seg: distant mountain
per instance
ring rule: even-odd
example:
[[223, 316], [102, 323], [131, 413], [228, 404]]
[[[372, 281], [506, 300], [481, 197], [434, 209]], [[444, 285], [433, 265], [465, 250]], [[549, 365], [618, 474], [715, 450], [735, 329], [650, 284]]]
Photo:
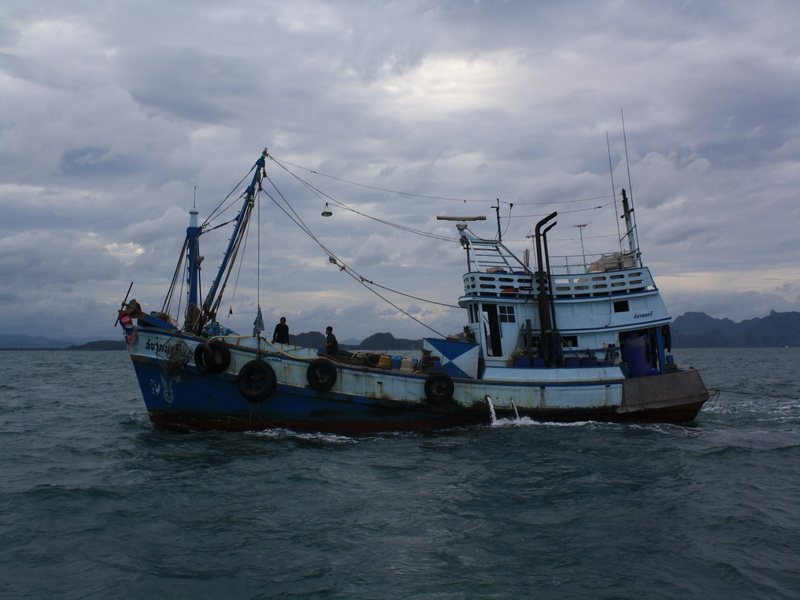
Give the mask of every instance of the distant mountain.
[[358, 345], [357, 349], [364, 350], [420, 350], [423, 344], [422, 339], [418, 340], [412, 340], [408, 339], [396, 338], [390, 333], [377, 333], [372, 335], [365, 339]]
[[76, 341], [56, 340], [39, 336], [31, 336], [12, 334], [0, 334], [0, 350], [22, 349], [27, 350], [79, 350], [83, 351], [90, 350], [125, 350], [127, 346], [126, 342], [117, 340], [93, 341], [82, 343], [76, 343]]
[[91, 351], [125, 350], [127, 349], [127, 343], [122, 340], [116, 341], [105, 340], [101, 341], [94, 341], [79, 345], [72, 345], [67, 348], [67, 350]]
[[675, 319], [671, 326], [673, 346], [678, 348], [719, 347], [781, 347], [785, 346], [800, 347], [800, 312], [778, 313], [772, 310], [767, 317], [751, 319], [736, 323], [729, 319], [717, 319], [700, 312], [689, 312]]
[[[340, 342], [340, 348], [352, 351], [357, 350], [385, 351], [386, 350], [418, 350], [422, 348], [422, 340], [412, 340], [399, 338], [395, 338], [392, 334], [387, 332], [374, 334], [366, 338], [360, 343], [350, 344]], [[290, 343], [301, 346], [313, 348], [317, 348], [325, 344], [325, 335], [319, 332], [307, 332], [295, 335], [290, 335]]]
[[35, 349], [52, 349], [65, 348], [74, 342], [62, 340], [56, 340], [39, 336], [30, 336], [18, 334], [0, 334], [0, 348]]
[[307, 332], [295, 335], [290, 333], [289, 339], [291, 344], [311, 348], [318, 348], [325, 344], [326, 336], [319, 332]]

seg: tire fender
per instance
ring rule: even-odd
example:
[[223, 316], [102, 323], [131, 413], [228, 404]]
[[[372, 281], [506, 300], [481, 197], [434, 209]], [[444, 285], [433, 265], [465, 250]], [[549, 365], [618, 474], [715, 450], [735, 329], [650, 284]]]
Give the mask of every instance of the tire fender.
[[221, 372], [226, 370], [229, 366], [231, 362], [231, 353], [229, 347], [223, 340], [215, 339], [208, 342], [208, 345], [211, 351], [212, 361], [211, 359], [212, 369], [215, 372]]
[[311, 362], [307, 369], [307, 381], [312, 389], [323, 392], [328, 391], [332, 388], [336, 381], [337, 377], [337, 371], [335, 366], [329, 359], [319, 358]]
[[428, 376], [425, 382], [425, 395], [428, 402], [433, 405], [442, 405], [452, 400], [454, 391], [454, 384], [451, 377], [443, 372], [435, 372]]
[[256, 403], [266, 400], [274, 391], [277, 384], [277, 379], [273, 368], [266, 362], [262, 360], [252, 360], [244, 365], [237, 376], [237, 388], [241, 396], [247, 401]]
[[198, 370], [202, 374], [214, 373], [224, 371], [229, 367], [231, 360], [231, 355], [229, 347], [224, 341], [215, 339], [208, 342], [199, 344], [195, 349], [194, 356], [195, 364]]
[[194, 352], [194, 359], [197, 370], [202, 374], [208, 374], [212, 372], [210, 365], [213, 359], [211, 350], [207, 343], [204, 342], [197, 345]]

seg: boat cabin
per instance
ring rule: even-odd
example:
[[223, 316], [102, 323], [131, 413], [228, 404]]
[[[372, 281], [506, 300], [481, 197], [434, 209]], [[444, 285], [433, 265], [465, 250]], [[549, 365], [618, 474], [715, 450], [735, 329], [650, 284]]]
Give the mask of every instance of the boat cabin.
[[[477, 238], [463, 224], [459, 224], [462, 245], [468, 253], [468, 272], [463, 275], [464, 293], [458, 304], [467, 310], [469, 338], [480, 346], [483, 367], [570, 367], [625, 364], [630, 374], [643, 375], [654, 369], [664, 373], [667, 368], [665, 352], [665, 329], [671, 320], [650, 272], [631, 255], [607, 255], [576, 273], [533, 270], [498, 241]], [[629, 357], [625, 350], [628, 346], [637, 355]]]

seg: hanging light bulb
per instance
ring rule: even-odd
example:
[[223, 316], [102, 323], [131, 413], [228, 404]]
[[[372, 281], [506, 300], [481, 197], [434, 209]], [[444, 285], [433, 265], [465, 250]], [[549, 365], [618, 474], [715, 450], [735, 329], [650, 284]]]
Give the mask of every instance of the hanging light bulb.
[[332, 216], [332, 213], [327, 202], [326, 202], [325, 206], [321, 214], [321, 216], [325, 217], [329, 217]]

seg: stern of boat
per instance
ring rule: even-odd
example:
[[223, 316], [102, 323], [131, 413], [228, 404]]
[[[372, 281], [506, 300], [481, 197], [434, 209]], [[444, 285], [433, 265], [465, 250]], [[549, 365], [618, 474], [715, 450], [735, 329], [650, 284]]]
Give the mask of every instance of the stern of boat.
[[705, 402], [709, 399], [709, 393], [697, 371], [692, 369], [658, 375], [625, 379], [623, 383], [623, 400], [618, 412], [621, 416], [637, 421], [678, 423], [692, 421], [697, 415]]

